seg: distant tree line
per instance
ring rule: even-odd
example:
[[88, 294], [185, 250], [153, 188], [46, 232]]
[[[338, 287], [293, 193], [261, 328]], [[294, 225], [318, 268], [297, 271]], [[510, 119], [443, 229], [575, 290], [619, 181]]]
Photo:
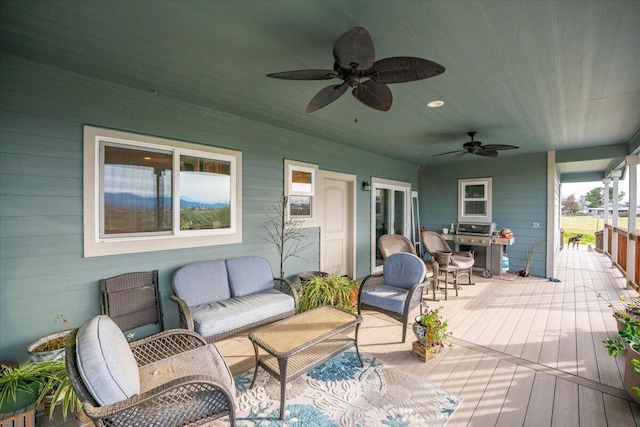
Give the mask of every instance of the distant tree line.
[[[563, 210], [566, 215], [575, 215], [586, 207], [587, 208], [596, 208], [604, 205], [604, 192], [602, 187], [595, 187], [583, 196], [580, 197], [580, 200], [576, 200], [575, 194], [572, 194], [562, 201]], [[620, 191], [618, 195], [618, 201], [622, 200], [625, 195], [625, 191]], [[609, 200], [613, 200], [613, 188], [609, 187]]]

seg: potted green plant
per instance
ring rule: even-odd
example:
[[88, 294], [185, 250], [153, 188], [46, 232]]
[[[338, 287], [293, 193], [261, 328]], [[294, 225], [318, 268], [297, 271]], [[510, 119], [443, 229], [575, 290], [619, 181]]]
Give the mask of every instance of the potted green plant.
[[530, 267], [533, 260], [534, 255], [537, 251], [545, 242], [543, 241], [534, 245], [527, 255], [527, 259], [526, 264], [523, 270], [518, 271], [519, 276], [524, 277], [530, 277], [531, 273], [530, 272]]
[[412, 329], [419, 343], [423, 345], [428, 353], [430, 353], [432, 357], [441, 352], [445, 345], [445, 339], [449, 336], [448, 327], [448, 322], [442, 318], [441, 312], [444, 307], [439, 307], [435, 309], [430, 309], [426, 304], [421, 315], [416, 316]]
[[604, 346], [606, 347], [610, 356], [616, 356], [624, 351], [626, 356], [625, 372], [623, 381], [625, 389], [636, 403], [640, 404], [640, 373], [639, 369], [640, 363], [640, 322], [633, 320], [628, 317], [621, 319], [625, 327], [619, 332], [621, 339], [616, 339], [609, 338], [603, 341]]
[[4, 365], [0, 366], [0, 413], [12, 413], [33, 405], [33, 409], [48, 396], [52, 396], [52, 401], [50, 409], [50, 418], [52, 418], [55, 407], [58, 403], [62, 403], [63, 416], [66, 421], [68, 411], [75, 412], [80, 409], [81, 405], [70, 383], [63, 360], [48, 360], [50, 361], [36, 362], [30, 361], [15, 367]]
[[328, 275], [324, 275], [312, 276], [307, 280], [303, 282], [298, 290], [300, 312], [304, 312], [323, 305], [332, 305], [352, 312], [356, 312], [356, 302], [358, 283], [347, 277], [333, 273]]

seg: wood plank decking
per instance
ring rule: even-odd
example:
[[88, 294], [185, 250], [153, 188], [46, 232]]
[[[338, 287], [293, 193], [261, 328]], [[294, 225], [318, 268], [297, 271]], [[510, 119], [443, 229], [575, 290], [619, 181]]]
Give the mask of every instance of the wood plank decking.
[[[620, 295], [635, 296], [635, 291], [625, 289], [623, 275], [616, 269], [612, 269], [610, 260], [598, 253], [565, 249], [559, 256], [559, 266], [556, 276], [561, 282], [551, 282], [544, 278], [521, 278], [511, 281], [476, 277], [476, 286], [463, 286], [458, 297], [450, 295], [448, 300], [427, 304], [444, 307], [444, 316], [449, 322], [452, 348], [446, 348], [437, 358], [425, 363], [410, 353], [413, 336], [410, 332], [406, 343], [401, 343], [401, 328], [398, 323], [381, 314], [365, 313], [359, 341], [361, 351], [378, 357], [389, 364], [438, 385], [464, 399], [446, 426], [502, 426], [623, 427], [640, 425], [640, 407], [632, 402], [621, 386], [625, 359], [609, 357], [601, 343], [608, 335], [615, 336], [617, 331], [612, 312], [604, 298], [598, 298], [595, 292], [600, 292], [610, 301], [617, 303]], [[253, 349], [245, 334], [219, 342], [218, 346], [234, 374], [253, 367]], [[38, 425], [62, 425], [39, 421]]]
[[[640, 425], [640, 407], [631, 401], [621, 385], [625, 359], [610, 357], [600, 342], [608, 336], [617, 334], [616, 325], [606, 299], [595, 296], [597, 292], [616, 304], [620, 295], [635, 296], [635, 291], [626, 289], [623, 275], [616, 269], [610, 268], [610, 260], [598, 253], [565, 249], [559, 256], [559, 266], [556, 276], [562, 282], [552, 282], [545, 278], [521, 278], [511, 281], [476, 277], [476, 286], [463, 286], [458, 297], [450, 295], [448, 301], [426, 303], [444, 307], [444, 316], [449, 322], [453, 347], [447, 348], [436, 358], [426, 363], [421, 362], [410, 352], [413, 335], [408, 333], [407, 343], [401, 343], [401, 328], [397, 322], [377, 313], [366, 313], [359, 339], [361, 351], [378, 357], [387, 363], [434, 383], [462, 397], [464, 401], [446, 426], [564, 426], [624, 427]], [[218, 345], [234, 373], [253, 367], [253, 351], [246, 337], [235, 337]]]

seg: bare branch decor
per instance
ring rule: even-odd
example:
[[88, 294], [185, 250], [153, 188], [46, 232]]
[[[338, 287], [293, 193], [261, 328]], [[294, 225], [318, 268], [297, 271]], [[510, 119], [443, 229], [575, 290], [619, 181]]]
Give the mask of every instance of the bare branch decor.
[[298, 255], [313, 243], [304, 243], [307, 238], [302, 227], [302, 220], [289, 216], [287, 212], [288, 200], [288, 196], [283, 196], [272, 208], [276, 214], [268, 216], [269, 222], [265, 226], [267, 233], [265, 240], [275, 245], [280, 261], [280, 277], [284, 277], [284, 271], [283, 266], [285, 261], [291, 257], [308, 260]]

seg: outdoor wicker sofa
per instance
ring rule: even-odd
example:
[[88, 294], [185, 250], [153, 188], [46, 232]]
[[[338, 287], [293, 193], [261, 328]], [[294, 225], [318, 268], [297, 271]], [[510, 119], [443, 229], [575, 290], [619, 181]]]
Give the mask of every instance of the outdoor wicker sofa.
[[230, 425], [235, 425], [235, 383], [228, 367], [214, 344], [207, 344], [203, 338], [192, 332], [176, 329], [165, 331], [129, 344], [117, 325], [106, 314], [95, 317], [73, 332], [66, 349], [65, 365], [71, 384], [82, 403], [84, 411], [97, 426], [193, 426], [206, 424], [215, 419], [228, 416]]
[[178, 303], [181, 326], [202, 335], [208, 342], [214, 342], [234, 334], [295, 315], [298, 310], [298, 297], [294, 285], [286, 279], [273, 277], [272, 267], [266, 259], [256, 256], [246, 256], [237, 258], [196, 262], [181, 267], [174, 273], [173, 280], [174, 294], [170, 297]]

